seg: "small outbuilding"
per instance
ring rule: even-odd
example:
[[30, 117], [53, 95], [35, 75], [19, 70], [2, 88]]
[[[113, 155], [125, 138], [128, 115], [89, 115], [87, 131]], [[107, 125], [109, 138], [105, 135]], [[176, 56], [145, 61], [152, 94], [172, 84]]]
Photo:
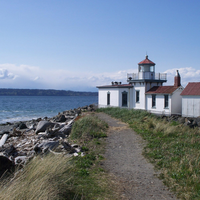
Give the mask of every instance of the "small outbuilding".
[[182, 111], [182, 102], [181, 97], [180, 95], [184, 88], [181, 85], [180, 79], [181, 80], [179, 72], [178, 73], [178, 69], [176, 75], [174, 78], [174, 85], [170, 86], [155, 86], [146, 92], [146, 110], [152, 113], [166, 115], [173, 115], [171, 114], [181, 115]]
[[181, 94], [182, 98], [182, 116], [185, 117], [199, 117], [200, 115], [200, 82], [189, 82], [187, 86], [185, 88]]

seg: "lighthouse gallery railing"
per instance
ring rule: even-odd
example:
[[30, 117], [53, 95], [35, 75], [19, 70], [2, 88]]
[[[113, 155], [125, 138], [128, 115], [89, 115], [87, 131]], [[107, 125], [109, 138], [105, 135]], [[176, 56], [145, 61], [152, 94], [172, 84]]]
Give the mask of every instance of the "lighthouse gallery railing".
[[167, 73], [161, 73], [145, 72], [140, 72], [138, 73], [128, 73], [127, 76], [127, 80], [141, 80], [145, 79], [152, 80], [167, 80]]

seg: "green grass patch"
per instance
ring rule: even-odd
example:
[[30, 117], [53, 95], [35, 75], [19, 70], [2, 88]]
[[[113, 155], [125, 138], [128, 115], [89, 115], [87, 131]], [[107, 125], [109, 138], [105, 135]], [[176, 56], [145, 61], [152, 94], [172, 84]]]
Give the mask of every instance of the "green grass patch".
[[200, 199], [200, 128], [190, 128], [175, 121], [169, 122], [157, 116], [141, 110], [113, 108], [102, 108], [97, 111], [100, 112], [104, 112], [110, 115], [115, 118], [117, 118], [124, 122], [128, 123], [130, 127], [134, 129], [134, 131], [141, 135], [147, 142], [147, 145], [144, 150], [144, 155], [162, 172], [160, 176], [164, 182], [171, 190], [175, 191], [179, 198], [184, 199]]
[[77, 121], [75, 123], [73, 126], [71, 134], [70, 133], [70, 138], [73, 139], [81, 139], [86, 140], [94, 138], [99, 138], [106, 137], [105, 131], [107, 130], [108, 126], [105, 122], [100, 120], [95, 116], [90, 116], [91, 115], [81, 118]]

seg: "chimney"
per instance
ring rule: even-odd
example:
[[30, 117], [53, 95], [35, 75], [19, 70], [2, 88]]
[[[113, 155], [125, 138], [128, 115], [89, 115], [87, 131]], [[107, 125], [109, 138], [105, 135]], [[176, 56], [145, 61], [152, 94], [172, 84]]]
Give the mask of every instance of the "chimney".
[[181, 79], [178, 69], [176, 72], [176, 76], [174, 78], [174, 86], [177, 87], [181, 86]]

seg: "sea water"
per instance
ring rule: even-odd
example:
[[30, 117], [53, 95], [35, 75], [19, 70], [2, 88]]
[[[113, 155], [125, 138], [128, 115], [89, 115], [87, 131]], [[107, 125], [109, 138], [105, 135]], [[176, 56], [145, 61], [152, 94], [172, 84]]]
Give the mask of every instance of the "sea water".
[[98, 100], [98, 96], [0, 96], [0, 124], [2, 123], [19, 121], [23, 121], [40, 118], [47, 117], [52, 117], [63, 111], [72, 109], [92, 104], [97, 104]]

